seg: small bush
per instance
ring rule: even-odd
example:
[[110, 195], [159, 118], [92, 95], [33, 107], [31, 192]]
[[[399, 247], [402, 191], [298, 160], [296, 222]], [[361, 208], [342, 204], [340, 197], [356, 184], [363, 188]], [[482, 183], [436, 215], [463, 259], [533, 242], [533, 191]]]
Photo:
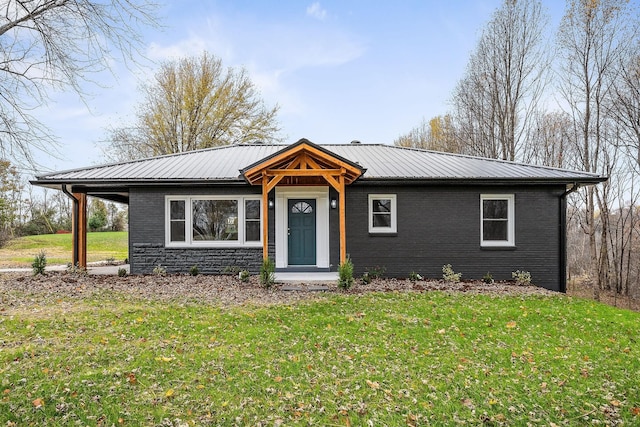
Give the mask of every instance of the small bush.
[[363, 285], [367, 285], [371, 283], [372, 279], [369, 273], [365, 271], [361, 277], [361, 281]]
[[47, 264], [46, 254], [44, 250], [41, 250], [34, 258], [34, 260], [32, 264], [33, 274], [36, 275], [42, 275], [45, 273], [45, 269]]
[[250, 274], [248, 270], [241, 270], [238, 276], [241, 282], [248, 282], [250, 277]]
[[118, 277], [126, 277], [128, 274], [126, 268], [119, 268], [118, 271]]
[[259, 280], [262, 286], [268, 289], [274, 285], [275, 281], [275, 263], [269, 257], [263, 260], [260, 270]]
[[414, 271], [413, 271], [409, 273], [409, 280], [413, 282], [418, 281], [423, 279], [423, 277], [418, 273]]
[[526, 271], [517, 270], [513, 272], [512, 273], [512, 277], [515, 281], [516, 285], [523, 286], [528, 286], [531, 284], [532, 280], [530, 272]]
[[165, 276], [167, 272], [165, 268], [159, 264], [153, 269], [153, 274], [157, 276]]
[[494, 281], [493, 277], [490, 272], [488, 272], [483, 276], [482, 281], [487, 284], [491, 284], [495, 282]]
[[462, 273], [455, 273], [450, 263], [442, 266], [443, 277], [444, 281], [454, 283], [458, 283], [461, 279]]
[[377, 266], [367, 269], [367, 271], [371, 279], [375, 279], [382, 278], [384, 275], [386, 271], [386, 267], [382, 266]]
[[74, 266], [72, 263], [68, 263], [66, 269], [67, 273], [72, 274], [83, 275], [87, 275], [88, 273], [86, 268], [79, 265], [81, 264], [77, 263]]
[[199, 269], [197, 265], [194, 265], [190, 268], [189, 273], [192, 276], [196, 276], [200, 273]]
[[341, 289], [346, 290], [350, 289], [354, 282], [353, 273], [354, 266], [350, 258], [347, 258], [346, 261], [339, 266], [339, 272], [338, 287]]
[[241, 270], [239, 267], [235, 266], [227, 266], [223, 269], [222, 274], [227, 275], [237, 276], [240, 272]]

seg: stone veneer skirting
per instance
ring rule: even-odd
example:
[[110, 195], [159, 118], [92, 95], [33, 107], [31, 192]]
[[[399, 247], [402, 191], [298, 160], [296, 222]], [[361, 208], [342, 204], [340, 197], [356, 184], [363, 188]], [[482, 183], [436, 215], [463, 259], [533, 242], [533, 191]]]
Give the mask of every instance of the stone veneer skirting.
[[134, 243], [130, 250], [131, 274], [150, 274], [159, 265], [165, 268], [168, 273], [188, 273], [192, 266], [197, 265], [201, 274], [220, 274], [229, 268], [247, 270], [252, 274], [258, 274], [262, 263], [262, 248], [167, 248], [163, 245], [140, 243]]

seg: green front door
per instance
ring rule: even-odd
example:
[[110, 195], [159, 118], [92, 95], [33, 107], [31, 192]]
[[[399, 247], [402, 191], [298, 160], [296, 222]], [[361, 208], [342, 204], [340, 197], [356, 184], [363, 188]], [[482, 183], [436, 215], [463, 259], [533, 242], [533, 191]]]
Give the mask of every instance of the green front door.
[[312, 199], [288, 199], [288, 265], [316, 265], [316, 200]]

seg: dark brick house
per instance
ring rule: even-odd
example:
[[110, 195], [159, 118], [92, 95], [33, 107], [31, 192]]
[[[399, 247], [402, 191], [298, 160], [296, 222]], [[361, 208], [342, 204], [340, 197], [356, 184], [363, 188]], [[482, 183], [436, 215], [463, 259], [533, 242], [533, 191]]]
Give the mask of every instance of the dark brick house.
[[358, 275], [368, 267], [383, 266], [390, 277], [407, 277], [412, 270], [428, 277], [440, 277], [443, 264], [450, 264], [466, 278], [480, 278], [489, 271], [495, 279], [510, 279], [512, 270], [529, 270], [536, 284], [554, 290], [565, 291], [565, 227], [566, 195], [580, 185], [592, 185], [607, 179], [596, 174], [401, 147], [355, 143], [319, 146], [303, 139], [292, 145], [242, 144], [47, 174], [37, 177], [33, 184], [65, 191], [75, 202], [74, 259], [82, 264], [86, 195], [129, 204], [129, 257], [132, 274], [150, 273], [159, 263], [170, 272], [186, 272], [195, 264], [203, 273], [218, 273], [231, 266], [257, 272], [264, 256], [272, 257], [280, 271], [335, 271], [348, 254]]

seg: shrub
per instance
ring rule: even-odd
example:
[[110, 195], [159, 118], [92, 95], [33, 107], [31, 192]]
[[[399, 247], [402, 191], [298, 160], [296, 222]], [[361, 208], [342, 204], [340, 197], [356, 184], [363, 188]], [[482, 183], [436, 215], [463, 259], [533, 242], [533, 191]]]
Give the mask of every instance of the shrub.
[[227, 266], [223, 269], [222, 274], [227, 275], [231, 275], [236, 276], [240, 273], [241, 269], [239, 267], [235, 266]]
[[242, 283], [243, 282], [248, 282], [250, 277], [250, 274], [248, 270], [241, 270], [238, 276]]
[[189, 273], [192, 276], [197, 276], [199, 273], [200, 272], [198, 266], [196, 265], [194, 265], [190, 268]]
[[265, 258], [262, 263], [260, 270], [259, 280], [262, 286], [268, 289], [268, 288], [272, 287], [275, 282], [275, 263], [269, 258]]
[[341, 289], [346, 290], [350, 289], [353, 284], [354, 280], [353, 275], [353, 271], [354, 267], [352, 261], [347, 257], [346, 261], [339, 266], [339, 272], [338, 287]]
[[450, 263], [442, 266], [443, 277], [443, 279], [447, 282], [458, 283], [461, 279], [462, 273], [455, 273]]
[[167, 272], [166, 269], [159, 264], [153, 269], [153, 274], [157, 276], [165, 276]]
[[34, 260], [32, 264], [33, 274], [35, 275], [44, 274], [47, 263], [46, 254], [44, 250], [41, 250], [34, 258]]
[[361, 277], [361, 281], [363, 285], [367, 285], [371, 283], [372, 279], [369, 273], [365, 271]]
[[369, 268], [367, 271], [371, 279], [375, 279], [382, 278], [384, 275], [386, 271], [386, 267], [382, 266], [374, 266], [376, 267]]
[[515, 281], [516, 285], [522, 286], [526, 286], [530, 285], [532, 280], [530, 272], [526, 271], [517, 270], [513, 272], [512, 273], [512, 277]]
[[128, 274], [126, 268], [119, 268], [118, 271], [118, 276], [121, 277], [126, 277]]
[[409, 280], [413, 282], [418, 281], [423, 279], [423, 277], [418, 273], [414, 271], [413, 271], [409, 273]]
[[68, 263], [66, 269], [67, 273], [72, 274], [85, 275], [88, 273], [86, 268], [81, 266], [80, 266], [79, 262], [74, 265], [72, 263]]
[[485, 283], [490, 284], [494, 283], [494, 280], [490, 272], [488, 272], [483, 276], [482, 281]]

